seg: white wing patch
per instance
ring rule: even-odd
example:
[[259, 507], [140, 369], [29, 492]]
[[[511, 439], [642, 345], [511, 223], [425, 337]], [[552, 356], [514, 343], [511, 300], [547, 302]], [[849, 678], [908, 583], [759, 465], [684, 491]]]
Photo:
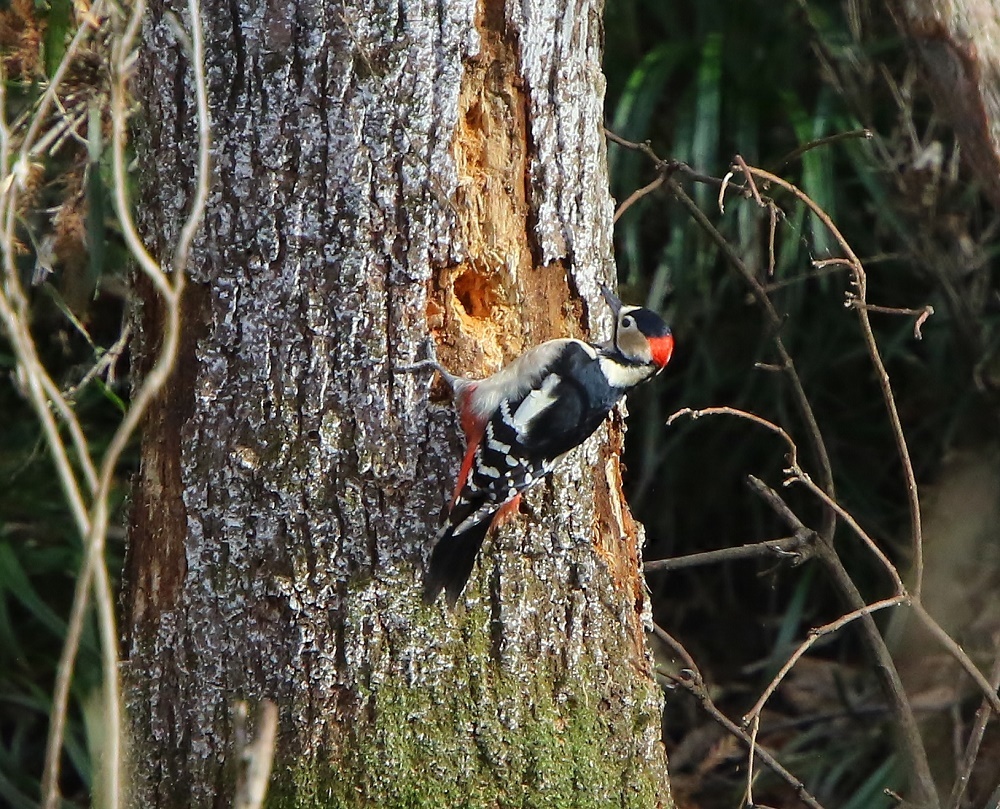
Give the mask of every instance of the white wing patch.
[[527, 395], [517, 409], [509, 423], [521, 438], [526, 435], [532, 422], [536, 418], [558, 400], [553, 394], [555, 389], [562, 380], [559, 375], [554, 373], [547, 376], [540, 387], [533, 390]]
[[497, 410], [504, 399], [516, 400], [533, 389], [541, 379], [547, 369], [570, 342], [578, 345], [593, 359], [597, 359], [597, 353], [593, 346], [583, 341], [570, 338], [562, 338], [548, 341], [530, 349], [501, 370], [487, 378], [478, 382], [470, 398], [469, 405], [475, 415], [484, 420], [489, 419]]

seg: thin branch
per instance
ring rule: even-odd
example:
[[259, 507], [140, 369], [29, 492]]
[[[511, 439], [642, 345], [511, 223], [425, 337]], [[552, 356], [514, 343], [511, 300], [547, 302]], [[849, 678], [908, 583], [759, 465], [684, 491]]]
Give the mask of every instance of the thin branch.
[[981, 690], [993, 711], [1000, 715], [1000, 696], [997, 692], [997, 688], [990, 683], [964, 650], [937, 622], [927, 611], [919, 600], [914, 599], [911, 606], [917, 617], [938, 641], [959, 663]]
[[113, 66], [115, 74], [112, 84], [111, 104], [114, 205], [126, 244], [141, 270], [164, 300], [170, 302], [175, 298], [175, 292], [159, 264], [149, 253], [136, 228], [128, 195], [128, 184], [126, 154], [128, 110], [128, 97], [127, 85], [132, 59], [132, 46], [145, 10], [145, 0], [136, 0], [128, 25], [116, 47]]
[[80, 381], [68, 389], [64, 395], [66, 399], [72, 401], [80, 391], [86, 387], [90, 381], [102, 375], [107, 370], [113, 368], [120, 358], [131, 337], [131, 324], [125, 324], [120, 335], [112, 345], [102, 354], [98, 360], [85, 374]]
[[754, 762], [754, 755], [758, 747], [757, 741], [760, 725], [759, 715], [751, 723], [749, 739], [747, 774], [747, 784], [744, 797], [745, 806], [752, 808], [757, 805], [753, 798]]
[[905, 595], [906, 589], [897, 569], [869, 535], [857, 522], [853, 516], [815, 484], [808, 475], [796, 465], [789, 470], [792, 476], [786, 483], [797, 482], [802, 484], [819, 499], [838, 514], [864, 543], [876, 557], [893, 580], [896, 595]]
[[[838, 511], [828, 506], [836, 502], [831, 467], [823, 438], [791, 358], [781, 340], [780, 332], [783, 322], [767, 295], [767, 290], [679, 184], [677, 177], [672, 176], [667, 184], [670, 191], [717, 246], [722, 254], [744, 279], [769, 320], [780, 361], [772, 367], [785, 371], [792, 385], [795, 405], [806, 428], [814, 457], [819, 467], [820, 488], [828, 495], [818, 549], [838, 591], [851, 611], [857, 611], [864, 639], [874, 659], [876, 673], [892, 705], [904, 748], [914, 775], [914, 798], [930, 806], [939, 805], [927, 758], [912, 709], [885, 643], [861, 596], [834, 549], [833, 536]], [[916, 489], [908, 454], [885, 371], [867, 319], [867, 313], [862, 309], [859, 316], [873, 362], [879, 372], [880, 382], [907, 477], [917, 588], [922, 580], [922, 545], [918, 512], [914, 511]], [[861, 300], [865, 300], [865, 275], [860, 262], [827, 215], [801, 192], [783, 180], [753, 167], [747, 166], [750, 175], [789, 190], [809, 206], [842, 245], [848, 257], [816, 263], [817, 268], [846, 266], [852, 269]], [[664, 164], [648, 144], [634, 144], [612, 137], [608, 138], [647, 155], [658, 166]], [[696, 179], [722, 188], [722, 197], [731, 185], [726, 181], [714, 179]], [[732, 188], [746, 198], [754, 197], [747, 184]], [[792, 441], [784, 430], [778, 429], [787, 442]], [[893, 598], [903, 598], [902, 592]]]
[[125, 31], [115, 49], [112, 107], [114, 182], [114, 201], [126, 242], [141, 269], [164, 300], [165, 310], [160, 354], [132, 401], [131, 406], [112, 438], [102, 460], [93, 507], [85, 532], [86, 553], [78, 578], [54, 694], [43, 789], [43, 806], [52, 809], [59, 803], [58, 774], [70, 679], [79, 645], [89, 586], [93, 583], [100, 630], [105, 699], [105, 792], [109, 807], [116, 809], [121, 803], [122, 736], [120, 687], [113, 597], [103, 555], [108, 526], [108, 502], [119, 458], [151, 403], [168, 379], [178, 354], [180, 330], [180, 298], [184, 285], [184, 270], [194, 233], [204, 212], [209, 187], [207, 134], [210, 130], [205, 86], [200, 7], [196, 0], [189, 0], [194, 51], [191, 62], [195, 77], [199, 131], [198, 173], [194, 199], [174, 255], [175, 270], [172, 283], [148, 252], [135, 227], [128, 199], [125, 160], [128, 82], [133, 56], [132, 48], [145, 8], [145, 0], [137, 0]]
[[838, 262], [838, 266], [829, 266], [819, 267], [824, 262], [814, 262], [814, 266], [817, 266], [817, 271], [806, 273], [793, 277], [769, 283], [764, 287], [765, 291], [769, 293], [791, 285], [804, 282], [836, 273], [839, 270], [844, 269], [844, 265]]
[[883, 609], [907, 603], [909, 597], [905, 595], [897, 595], [890, 598], [879, 601], [848, 613], [829, 623], [811, 630], [808, 636], [794, 651], [769, 684], [753, 707], [743, 718], [744, 726], [759, 718], [761, 712], [765, 704], [797, 661], [821, 638], [862, 617]]
[[644, 573], [664, 572], [740, 559], [755, 558], [794, 557], [794, 564], [800, 564], [811, 556], [810, 545], [815, 539], [815, 534], [810, 532], [805, 535], [798, 535], [760, 542], [671, 558], [646, 562], [643, 567]]
[[768, 207], [759, 191], [747, 164], [740, 155], [736, 155], [734, 159], [736, 165], [745, 177], [752, 197], [759, 207]]
[[652, 182], [635, 191], [619, 205], [614, 214], [613, 219], [613, 223], [617, 223], [627, 210], [638, 201], [663, 186], [667, 179], [667, 174], [662, 172]]
[[[614, 143], [632, 151], [640, 152], [652, 161], [657, 171], [665, 172], [670, 176], [677, 173], [695, 182], [716, 187], [720, 187], [723, 183], [719, 178], [699, 172], [684, 162], [675, 160], [664, 160], [658, 157], [648, 141], [640, 143], [630, 141], [605, 128], [604, 132], [607, 138]], [[743, 195], [747, 190], [742, 186], [733, 184], [732, 189]]]
[[[865, 306], [857, 308], [860, 323], [871, 361], [875, 369], [883, 399], [891, 425], [899, 457], [903, 467], [911, 526], [911, 540], [913, 573], [914, 577], [913, 595], [918, 600], [922, 591], [923, 567], [922, 530], [918, 491], [914, 471], [888, 374], [881, 356]], [[749, 170], [752, 175], [765, 180], [786, 190], [807, 206], [829, 231], [840, 245], [853, 269], [857, 296], [861, 303], [867, 305], [867, 278], [863, 265], [847, 241], [825, 211], [806, 194], [794, 185], [774, 174], [751, 166]], [[823, 489], [830, 493], [824, 482]]]
[[658, 625], [653, 623], [653, 631], [656, 636], [677, 652], [687, 668], [678, 676], [665, 672], [659, 672], [664, 676], [685, 689], [697, 699], [705, 713], [732, 735], [742, 741], [744, 745], [770, 769], [792, 788], [801, 802], [811, 809], [823, 809], [822, 805], [808, 791], [802, 781], [784, 768], [768, 750], [754, 741], [745, 730], [725, 716], [712, 701], [700, 672], [690, 655], [679, 642]]
[[[69, 44], [54, 75], [50, 79], [46, 90], [32, 114], [31, 122], [22, 142], [18, 160], [22, 167], [26, 167], [35, 153], [32, 147], [40, 129], [48, 117], [49, 108], [57, 101], [57, 94], [63, 80], [84, 41], [92, 34], [92, 29], [96, 29], [104, 12], [104, 0], [98, 0], [90, 8], [88, 13], [81, 15], [78, 29]], [[4, 163], [5, 171], [8, 165]]]
[[686, 668], [700, 675], [699, 669], [693, 658], [683, 645], [658, 624], [654, 622], [652, 625], [652, 629], [655, 636], [670, 647], [678, 656]]
[[768, 278], [773, 277], [776, 265], [775, 250], [775, 244], [777, 225], [779, 215], [779, 211], [776, 205], [772, 202], [768, 207], [769, 215], [769, 227], [768, 250], [769, 263], [768, 266]]
[[873, 133], [868, 128], [838, 133], [808, 142], [790, 152], [779, 160], [774, 166], [774, 170], [778, 170], [797, 159], [807, 152], [817, 148], [850, 139], [864, 139], [869, 140], [873, 138]]
[[[978, 757], [981, 743], [988, 723], [993, 713], [988, 699], [985, 696], [976, 713], [972, 729], [961, 760], [948, 804], [949, 809], [961, 809], [965, 792], [969, 783], [974, 766]], [[995, 691], [1000, 688], [1000, 633], [993, 639], [997, 651], [991, 671], [989, 683], [991, 688]]]
[[[892, 708], [892, 715], [897, 725], [899, 742], [910, 765], [918, 797], [930, 806], [938, 806], [937, 792], [913, 707], [906, 693], [894, 661], [884, 639], [870, 614], [862, 614], [859, 624], [862, 638], [874, 663], [873, 669], [881, 688]], [[863, 610], [866, 603], [831, 542], [821, 541], [816, 546], [817, 555], [824, 566], [836, 591], [850, 610]], [[791, 530], [797, 533], [805, 530], [805, 526], [776, 492], [761, 481], [751, 476], [749, 480], [751, 487], [759, 493]]]
[[92, 496], [97, 487], [96, 469], [93, 462], [82, 427], [79, 420], [69, 404], [69, 397], [62, 394], [46, 371], [40, 379], [46, 395], [59, 414], [68, 429], [86, 480], [88, 490]]
[[[85, 503], [45, 393], [46, 389], [58, 392], [40, 361], [23, 317], [11, 303], [11, 297], [20, 295], [16, 272], [13, 266], [12, 233], [10, 228], [13, 200], [9, 200], [7, 214], [8, 228], [4, 234], [6, 282], [4, 292], [0, 294], [0, 313], [33, 409], [42, 426], [45, 439], [66, 499], [81, 537], [87, 537], [91, 526]], [[75, 596], [66, 638], [57, 668], [42, 782], [43, 805], [48, 809], [58, 805], [58, 769], [66, 716], [66, 707], [77, 647], [82, 630], [89, 579], [81, 573], [77, 581], [76, 588], [79, 599]]]
[[719, 415], [727, 415], [743, 419], [764, 427], [782, 438], [788, 448], [788, 453], [787, 457], [789, 466], [798, 468], [797, 448], [790, 436], [783, 428], [766, 419], [750, 412], [726, 406], [697, 409], [683, 408], [674, 412], [666, 421], [667, 426], [671, 425], [682, 416], [688, 416], [694, 421], [704, 416]]
[[[669, 190], [707, 234], [749, 287], [757, 303], [762, 308], [773, 331], [773, 341], [782, 367], [791, 385], [794, 404], [805, 427], [811, 450], [819, 469], [819, 479], [824, 490], [834, 497], [835, 493], [831, 462], [816, 418], [793, 360], [786, 348], [780, 334], [783, 320], [774, 307], [763, 286], [744, 261], [674, 178], [667, 182]], [[820, 534], [826, 539], [832, 539], [835, 525], [835, 517], [832, 511], [827, 511]]]
[[[211, 122], [208, 102], [204, 46], [200, 4], [199, 0], [188, 0], [188, 8], [191, 19], [191, 34], [192, 60], [196, 100], [198, 131], [198, 159], [195, 195], [185, 223], [180, 235], [173, 259], [173, 271], [179, 277], [183, 276], [187, 268], [191, 248], [196, 233], [202, 222], [209, 195], [211, 176], [210, 164], [211, 146]], [[175, 280], [176, 292], [180, 292], [180, 281]]]
[[274, 702], [265, 699], [260, 703], [255, 737], [251, 742], [246, 727], [248, 710], [246, 702], [238, 701], [235, 706], [234, 729], [239, 767], [234, 803], [234, 809], [262, 809], [270, 777], [277, 738], [278, 722], [278, 709]]
[[846, 305], [856, 309], [863, 308], [870, 312], [908, 316], [915, 317], [914, 334], [915, 339], [922, 340], [921, 329], [925, 322], [934, 314], [934, 309], [930, 304], [918, 309], [911, 308], [888, 307], [862, 303], [853, 293], [848, 293]]
[[[659, 171], [668, 170], [668, 189], [709, 237], [750, 288], [755, 299], [764, 311], [773, 330], [773, 340], [783, 367], [791, 384], [795, 405], [806, 428], [811, 449], [819, 467], [819, 476], [822, 487], [831, 497], [835, 496], [832, 468], [822, 434], [794, 363], [781, 338], [780, 331], [783, 320], [774, 307], [763, 286], [739, 255], [680, 185], [674, 175], [684, 176], [692, 181], [720, 187], [723, 196], [728, 185], [743, 196], [749, 196], [751, 192], [745, 186], [733, 186], [716, 178], [696, 172], [686, 165], [677, 161], [663, 161], [647, 143], [633, 143], [604, 128], [608, 139], [625, 148], [642, 153], [650, 159]], [[834, 513], [827, 511], [821, 533], [824, 538], [832, 538], [835, 525]]]
[[846, 259], [837, 257], [814, 260], [810, 264], [817, 269], [826, 269], [832, 267], [840, 267], [853, 270], [855, 266], [852, 262]]
[[806, 527], [797, 516], [777, 493], [760, 479], [753, 475], [747, 475], [747, 482], [750, 488], [763, 499], [797, 536], [811, 534], [815, 536], [815, 532]]

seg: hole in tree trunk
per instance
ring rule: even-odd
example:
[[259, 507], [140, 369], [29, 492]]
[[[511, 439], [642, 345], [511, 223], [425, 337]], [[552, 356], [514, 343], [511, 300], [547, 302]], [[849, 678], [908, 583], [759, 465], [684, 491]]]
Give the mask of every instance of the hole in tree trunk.
[[474, 270], [466, 270], [454, 280], [454, 293], [467, 315], [476, 318], [488, 318], [494, 305], [492, 284], [485, 277]]

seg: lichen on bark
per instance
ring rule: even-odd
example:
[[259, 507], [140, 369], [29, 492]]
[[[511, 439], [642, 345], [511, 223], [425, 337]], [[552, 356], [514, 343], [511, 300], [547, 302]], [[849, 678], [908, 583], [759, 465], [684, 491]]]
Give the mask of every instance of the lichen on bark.
[[[281, 709], [275, 806], [594, 805], [652, 806], [670, 803], [659, 722], [660, 701], [643, 638], [646, 603], [639, 568], [639, 533], [622, 505], [617, 463], [621, 420], [591, 439], [546, 485], [527, 498], [529, 510], [487, 543], [466, 597], [455, 613], [420, 603], [420, 570], [460, 454], [457, 419], [430, 379], [395, 373], [431, 332], [456, 373], [487, 373], [531, 342], [600, 328], [606, 317], [582, 304], [611, 273], [610, 207], [601, 134], [600, 7], [589, 0], [531, 3], [264, 3], [205, 0], [216, 175], [205, 229], [196, 248], [181, 365], [144, 434], [127, 569], [126, 666], [136, 805], [201, 807], [225, 803], [233, 766], [228, 705], [236, 698], [272, 698]], [[181, 10], [159, 0], [146, 24], [139, 93], [148, 108], [138, 147], [146, 202], [144, 226], [155, 245], [167, 245], [187, 192], [192, 144], [187, 65], [163, 15]], [[153, 334], [157, 314], [148, 294], [138, 325]]]

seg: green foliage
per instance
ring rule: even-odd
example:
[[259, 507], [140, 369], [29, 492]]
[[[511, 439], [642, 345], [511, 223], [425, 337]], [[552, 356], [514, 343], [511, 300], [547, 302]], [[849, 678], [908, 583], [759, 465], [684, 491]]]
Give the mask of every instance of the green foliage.
[[[921, 482], [932, 480], [947, 449], [995, 441], [996, 385], [975, 370], [996, 367], [997, 315], [990, 223], [996, 221], [972, 183], [949, 172], [955, 149], [953, 134], [935, 123], [920, 92], [898, 92], [910, 74], [906, 53], [881, 5], [864, 6], [860, 21], [846, 15], [859, 4], [812, 0], [795, 3], [610, 0], [607, 11], [608, 127], [630, 141], [648, 141], [660, 158], [684, 161], [701, 173], [722, 178], [736, 153], [795, 182], [828, 212], [869, 269], [869, 302], [892, 307], [935, 307], [920, 343], [913, 338], [913, 318], [871, 314]], [[781, 488], [786, 448], [771, 434], [730, 418], [680, 422], [667, 429], [664, 418], [678, 408], [732, 404], [784, 425], [798, 442], [806, 471], [817, 472], [786, 381], [781, 373], [755, 369], [755, 364], [777, 362], [771, 331], [745, 286], [686, 212], [663, 189], [640, 200], [616, 224], [622, 297], [667, 310], [679, 350], [663, 379], [630, 400], [627, 497], [647, 530], [647, 560], [775, 538], [788, 532], [743, 483], [750, 472]], [[795, 362], [831, 453], [839, 499], [905, 569], [908, 525], [903, 477], [855, 314], [843, 305], [850, 281], [842, 265], [816, 270], [811, 262], [840, 255], [830, 234], [797, 202], [770, 189], [784, 215], [777, 227], [774, 274], [768, 277], [768, 215], [752, 201], [729, 195], [724, 215], [717, 207], [718, 187], [680, 179], [685, 188], [765, 286], [783, 319], [781, 335]], [[774, 562], [704, 567], [649, 577], [656, 619], [682, 640], [718, 686], [731, 716], [743, 714], [807, 629], [839, 615], [842, 609], [821, 576]], [[821, 800], [834, 805], [878, 806], [881, 788], [900, 786], [884, 712], [864, 721], [818, 720], [783, 740], [787, 762]], [[613, 144], [608, 147], [613, 195], [620, 201], [655, 177], [648, 158]], [[838, 541], [858, 585], [867, 598], [887, 594], [885, 580], [847, 532]], [[849, 631], [839, 633], [812, 653], [848, 671], [866, 663]], [[681, 696], [667, 704], [667, 741], [680, 742], [703, 720], [680, 721], [686, 711]], [[873, 140], [843, 140], [784, 161], [792, 150], [815, 139], [866, 127], [874, 132]], [[793, 487], [780, 491], [806, 524], [818, 526], [818, 505]], [[730, 782], [729, 801], [746, 787], [741, 774]], [[833, 692], [830, 705], [851, 713], [851, 703]], [[966, 274], [954, 271], [964, 243]], [[856, 698], [877, 701], [877, 691]]]
[[[101, 53], [85, 47], [67, 70], [58, 111], [40, 129], [45, 147], [33, 156], [31, 176], [17, 213], [18, 264], [29, 301], [32, 334], [40, 357], [59, 387], [69, 392], [93, 453], [103, 449], [124, 411], [123, 390], [106, 372], [87, 375], [117, 338], [122, 324], [123, 301], [120, 289], [124, 251], [107, 220], [111, 210], [107, 181], [103, 109], [106, 73]], [[16, 807], [37, 806], [52, 695], [82, 548], [37, 419], [20, 390], [12, 347], [0, 336], [0, 580], [0, 804]], [[9, 3], [0, 8], [5, 84], [5, 118], [12, 131], [15, 152], [50, 77], [61, 63], [76, 22], [72, 0], [52, 0], [48, 3]], [[94, 722], [87, 721], [101, 677], [96, 629], [88, 615], [74, 670], [60, 784], [66, 805], [89, 805]], [[110, 570], [121, 571], [122, 544], [120, 527], [108, 547]], [[111, 505], [120, 515], [122, 494]]]

